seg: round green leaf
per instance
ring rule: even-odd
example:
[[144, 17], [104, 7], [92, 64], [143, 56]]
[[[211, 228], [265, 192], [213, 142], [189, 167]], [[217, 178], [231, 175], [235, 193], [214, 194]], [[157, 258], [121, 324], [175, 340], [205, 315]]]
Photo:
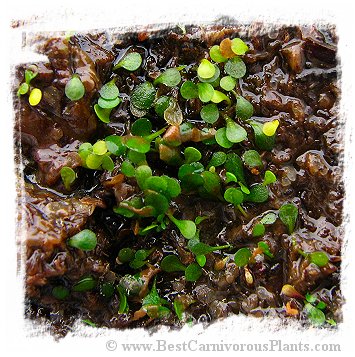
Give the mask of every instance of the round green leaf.
[[52, 294], [56, 299], [61, 300], [62, 300], [68, 297], [70, 293], [68, 288], [64, 287], [66, 286], [58, 285], [60, 286], [55, 286], [52, 290]]
[[236, 109], [236, 113], [237, 117], [243, 120], [247, 120], [248, 119], [253, 115], [254, 109], [252, 104], [247, 100], [241, 96], [238, 96], [237, 99]]
[[194, 282], [198, 280], [201, 277], [202, 273], [202, 269], [197, 263], [193, 263], [186, 267], [185, 274], [186, 281]]
[[234, 89], [236, 85], [236, 79], [230, 76], [226, 76], [222, 78], [221, 77], [220, 83], [220, 87], [225, 90], [228, 91], [230, 91]]
[[216, 104], [211, 103], [204, 106], [202, 108], [200, 112], [200, 115], [203, 120], [207, 123], [212, 124], [216, 122], [218, 120], [219, 116], [219, 112], [218, 108]]
[[225, 129], [224, 127], [217, 130], [215, 136], [216, 141], [218, 144], [219, 145], [224, 148], [230, 148], [233, 146], [233, 142], [229, 141], [226, 135], [226, 127]]
[[128, 148], [139, 153], [146, 153], [150, 151], [150, 142], [144, 138], [143, 137], [135, 136], [131, 136], [130, 138], [129, 136], [125, 143]]
[[211, 62], [206, 59], [202, 59], [197, 71], [198, 76], [204, 79], [208, 79], [214, 76], [216, 69], [215, 67]]
[[133, 123], [131, 127], [131, 134], [135, 136], [147, 136], [151, 134], [152, 128], [152, 126], [151, 121], [145, 118], [141, 118], [133, 122]]
[[168, 214], [169, 219], [171, 220], [180, 231], [183, 236], [188, 239], [190, 239], [194, 237], [196, 233], [196, 225], [193, 221], [187, 220], [179, 220], [174, 217], [170, 214]]
[[116, 99], [109, 100], [103, 99], [101, 96], [98, 100], [98, 104], [101, 108], [106, 109], [112, 109], [119, 105], [121, 101], [122, 100], [118, 97], [114, 98]]
[[122, 174], [123, 174], [127, 177], [134, 177], [136, 172], [134, 166], [128, 161], [123, 161], [121, 165], [121, 170]]
[[252, 255], [252, 254], [249, 248], [244, 247], [246, 248], [242, 248], [237, 251], [234, 257], [235, 262], [238, 267], [242, 267], [246, 266], [249, 262], [249, 260]]
[[93, 154], [100, 155], [104, 155], [107, 151], [107, 146], [105, 141], [101, 140], [99, 140], [92, 146], [92, 150]]
[[102, 108], [97, 104], [94, 105], [94, 110], [97, 116], [101, 121], [105, 123], [109, 123], [110, 121], [110, 114], [112, 110], [113, 109], [108, 109]]
[[237, 55], [244, 55], [249, 49], [247, 45], [244, 41], [239, 38], [234, 38], [231, 43], [231, 48], [233, 52]]
[[140, 165], [146, 164], [146, 155], [143, 153], [138, 152], [133, 150], [129, 150], [127, 156], [128, 160], [135, 164]]
[[166, 182], [167, 185], [166, 192], [171, 198], [174, 198], [180, 195], [181, 191], [181, 188], [179, 183], [177, 179], [173, 178], [164, 175], [162, 176], [161, 176]]
[[153, 191], [149, 191], [144, 197], [144, 201], [147, 206], [151, 206], [155, 208], [156, 216], [166, 213], [169, 207], [169, 203], [166, 197], [163, 195], [159, 193]]
[[244, 152], [242, 156], [242, 159], [245, 165], [250, 168], [257, 168], [261, 169], [263, 166], [263, 164], [259, 153], [255, 150], [248, 150]]
[[267, 188], [261, 184], [256, 184], [250, 188], [250, 194], [246, 195], [245, 196], [245, 201], [247, 201], [257, 203], [262, 203], [267, 201], [269, 196], [269, 193]]
[[137, 167], [135, 171], [135, 176], [138, 184], [140, 188], [144, 190], [146, 188], [145, 183], [147, 179], [148, 178], [152, 176], [152, 171], [150, 167], [146, 165], [140, 165], [142, 166]]
[[196, 162], [200, 160], [201, 160], [202, 156], [200, 151], [197, 149], [193, 147], [188, 147], [184, 149], [185, 162], [188, 163]]
[[156, 101], [154, 107], [155, 111], [159, 117], [164, 117], [164, 114], [165, 110], [169, 107], [170, 101], [170, 97], [166, 96], [160, 96]]
[[236, 206], [242, 203], [244, 199], [244, 196], [241, 190], [236, 188], [229, 188], [225, 191], [224, 195], [224, 199], [228, 202], [231, 203]]
[[266, 170], [264, 176], [263, 185], [265, 186], [270, 184], [276, 182], [277, 179], [274, 173], [268, 170]]
[[114, 167], [114, 163], [110, 156], [106, 155], [102, 158], [102, 168], [105, 170], [109, 171], [113, 171]]
[[324, 313], [319, 309], [313, 306], [309, 303], [305, 303], [305, 308], [308, 313], [308, 317], [309, 319], [314, 325], [319, 326], [323, 325], [326, 319]]
[[210, 161], [207, 167], [211, 167], [212, 166], [217, 167], [222, 165], [225, 163], [227, 155], [223, 152], [222, 151], [218, 151], [213, 153]]
[[215, 89], [211, 100], [212, 102], [217, 104], [223, 102], [221, 101], [226, 101], [229, 105], [230, 103], [230, 99], [223, 93]]
[[245, 129], [241, 126], [229, 118], [227, 118], [226, 121], [226, 137], [230, 142], [234, 143], [238, 143], [243, 141], [247, 139], [247, 133]]
[[214, 94], [214, 89], [212, 85], [208, 83], [198, 83], [197, 86], [198, 90], [198, 94], [199, 98], [202, 102], [209, 102], [212, 98]]
[[89, 154], [86, 158], [86, 162], [85, 160], [86, 166], [90, 169], [95, 169], [93, 170], [99, 169], [102, 163], [102, 156], [94, 154]]
[[161, 269], [166, 272], [169, 272], [185, 271], [185, 268], [187, 268], [183, 265], [178, 257], [174, 255], [169, 255], [165, 257], [164, 257], [160, 264]]
[[224, 69], [227, 74], [237, 79], [242, 78], [246, 73], [246, 68], [245, 64], [241, 58], [237, 57], [233, 57], [226, 62]]
[[255, 121], [251, 121], [249, 122], [254, 132], [255, 139], [255, 143], [258, 149], [264, 150], [271, 151], [275, 143], [275, 135], [273, 136], [268, 136], [264, 134], [262, 129], [264, 125], [260, 123]]
[[82, 98], [85, 94], [85, 88], [78, 75], [73, 75], [69, 81], [67, 83], [65, 87], [65, 93], [66, 97], [72, 101], [76, 101]]
[[121, 137], [117, 135], [112, 135], [105, 138], [107, 148], [109, 152], [116, 156], [120, 156], [121, 155], [125, 152], [126, 148], [123, 144], [122, 141]]
[[161, 177], [157, 176], [151, 176], [147, 178], [144, 184], [145, 189], [149, 189], [157, 192], [162, 193], [167, 190], [167, 183], [165, 179]]
[[215, 45], [210, 48], [210, 56], [212, 60], [218, 63], [225, 62], [227, 61], [227, 57], [226, 59], [221, 53], [220, 48], [218, 45]]
[[262, 236], [265, 234], [265, 226], [261, 223], [257, 223], [253, 228], [252, 233], [253, 237], [257, 237]]
[[273, 224], [277, 219], [277, 215], [273, 212], [271, 212], [262, 217], [262, 220], [261, 218], [260, 223], [265, 224], [263, 225], [268, 225]]
[[[118, 98], [119, 92], [118, 88], [115, 83], [115, 78], [104, 85], [103, 85], [99, 92], [100, 96], [105, 100], [114, 100]], [[104, 107], [100, 105], [102, 108], [106, 108]]]
[[121, 263], [127, 263], [133, 260], [135, 255], [135, 253], [133, 249], [126, 247], [128, 248], [124, 248], [120, 249], [119, 253], [118, 254], [118, 258]]
[[323, 251], [316, 251], [318, 252], [313, 252], [308, 255], [308, 260], [309, 258], [310, 262], [315, 264], [320, 267], [323, 267], [328, 264], [329, 260], [328, 254]]
[[132, 91], [131, 96], [131, 104], [135, 107], [141, 110], [148, 110], [152, 105], [154, 101], [156, 93], [156, 91], [152, 83], [148, 82], [143, 82], [145, 83], [140, 84]]
[[80, 249], [86, 251], [94, 250], [97, 244], [97, 239], [96, 234], [92, 231], [88, 229], [85, 229], [68, 239], [67, 244], [72, 247]]
[[219, 84], [220, 69], [219, 68], [217, 65], [214, 65], [215, 69], [215, 73], [214, 74], [211, 78], [205, 79], [207, 78], [203, 78], [199, 76], [198, 77], [198, 78], [200, 82], [204, 82], [211, 83], [213, 87], [214, 86], [218, 86]]
[[141, 66], [142, 62], [142, 58], [140, 54], [136, 52], [132, 52], [127, 54], [114, 66], [113, 71], [121, 67], [129, 71], [134, 71], [138, 69]]
[[17, 93], [18, 96], [23, 95], [27, 93], [28, 93], [30, 87], [28, 83], [22, 83], [19, 87]]
[[175, 68], [170, 68], [166, 70], [163, 73], [157, 77], [154, 82], [155, 85], [161, 83], [167, 86], [172, 87], [176, 86], [180, 83], [181, 79], [181, 76], [179, 70]]
[[198, 93], [198, 88], [196, 84], [191, 81], [185, 81], [182, 85], [180, 89], [180, 93], [183, 98], [187, 100], [190, 99], [198, 98], [199, 94]]

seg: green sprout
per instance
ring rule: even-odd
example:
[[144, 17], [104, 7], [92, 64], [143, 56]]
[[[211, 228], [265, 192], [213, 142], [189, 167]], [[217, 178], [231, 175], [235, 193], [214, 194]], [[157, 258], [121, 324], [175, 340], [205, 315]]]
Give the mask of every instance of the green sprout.
[[228, 244], [229, 245], [217, 246], [211, 246], [204, 243], [200, 242], [196, 239], [191, 239], [188, 244], [188, 248], [194, 255], [199, 256], [209, 254], [217, 250], [228, 249], [232, 247]]
[[134, 107], [140, 110], [148, 110], [152, 105], [154, 101], [156, 93], [156, 90], [151, 82], [145, 82], [135, 87], [130, 96], [131, 104]]
[[72, 290], [72, 291], [77, 292], [84, 292], [92, 290], [96, 287], [97, 282], [96, 281], [92, 276], [88, 276], [88, 277], [83, 278], [73, 285]]
[[226, 63], [224, 67], [225, 72], [230, 76], [236, 79], [242, 78], [246, 73], [246, 66], [242, 59], [241, 60], [239, 57], [230, 58]]
[[257, 151], [253, 150], [248, 150], [243, 153], [242, 158], [242, 159], [244, 163], [246, 167], [247, 166], [249, 170], [256, 169], [262, 169], [263, 165], [260, 155]]
[[171, 272], [184, 271], [184, 273], [186, 268], [185, 266], [176, 255], [169, 255], [165, 257], [164, 257], [160, 264], [161, 269], [166, 272], [170, 273]]
[[248, 265], [250, 257], [251, 259], [252, 254], [249, 248], [244, 247], [244, 248], [239, 249], [235, 254], [234, 258], [235, 264], [239, 267], [243, 267]]
[[273, 212], [270, 212], [265, 215], [264, 215], [260, 221], [260, 223], [264, 224], [265, 225], [270, 225], [274, 223], [277, 219], [277, 214]]
[[215, 45], [211, 47], [209, 52], [210, 54], [211, 59], [215, 62], [220, 63], [225, 62], [228, 60], [222, 54], [220, 50], [220, 46], [216, 45]]
[[288, 233], [291, 234], [293, 233], [297, 221], [298, 213], [298, 209], [296, 205], [292, 203], [287, 203], [289, 204], [284, 204], [280, 207], [279, 212], [279, 217], [280, 219], [288, 229]]
[[120, 68], [123, 68], [127, 70], [132, 72], [136, 70], [141, 66], [142, 62], [142, 58], [140, 54], [136, 52], [131, 52], [127, 54], [111, 69], [114, 71]]
[[198, 67], [197, 72], [198, 76], [204, 79], [208, 79], [213, 77], [214, 76], [216, 71], [216, 67], [209, 61], [206, 59], [202, 59], [202, 60], [199, 66]]
[[78, 75], [73, 75], [69, 81], [67, 83], [65, 87], [65, 94], [70, 101], [75, 101], [79, 100], [84, 96], [85, 92], [85, 88]]
[[239, 38], [234, 38], [231, 42], [231, 48], [233, 52], [237, 55], [244, 55], [249, 49], [247, 45], [244, 41]]
[[190, 239], [194, 237], [196, 233], [196, 225], [193, 221], [189, 220], [179, 220], [174, 217], [171, 213], [167, 213], [168, 218], [171, 220], [180, 231], [183, 236], [188, 239]]
[[175, 68], [170, 68], [166, 70], [161, 74], [154, 80], [154, 85], [161, 84], [163, 84], [169, 87], [173, 87], [178, 85], [181, 81], [181, 76], [179, 70]]
[[262, 185], [265, 186], [266, 186], [277, 181], [277, 179], [274, 173], [268, 170], [266, 170], [264, 175], [264, 179]]
[[218, 120], [219, 116], [219, 111], [217, 105], [213, 103], [211, 103], [202, 107], [200, 114], [201, 118], [207, 123], [209, 124], [213, 124]]
[[142, 267], [148, 262], [147, 260], [150, 255], [155, 249], [156, 248], [152, 248], [148, 250], [141, 249], [135, 252], [134, 257], [129, 263], [129, 266], [134, 269], [138, 269]]
[[72, 247], [77, 248], [81, 250], [88, 251], [95, 249], [95, 248], [97, 244], [97, 239], [96, 234], [92, 231], [88, 229], [84, 229], [70, 238], [68, 239], [67, 244]]
[[61, 168], [60, 173], [62, 180], [64, 184], [65, 189], [68, 191], [70, 190], [72, 184], [75, 180], [76, 179], [76, 175], [75, 171], [72, 168], [65, 166]]
[[258, 223], [254, 225], [252, 232], [253, 237], [259, 237], [264, 235], [265, 233], [265, 228], [264, 224], [260, 223]]
[[213, 98], [215, 90], [214, 89], [212, 85], [208, 83], [198, 83], [197, 85], [198, 95], [199, 99], [203, 102], [205, 103], [209, 102]]
[[164, 299], [159, 296], [156, 286], [156, 279], [155, 277], [152, 287], [150, 291], [143, 299], [142, 304], [142, 308], [147, 314], [150, 318], [162, 318], [167, 316], [170, 314], [170, 310], [166, 307], [162, 305], [168, 305], [168, 302]]
[[232, 91], [236, 86], [236, 79], [231, 76], [224, 76], [226, 77], [222, 77], [220, 81], [220, 87], [223, 89], [227, 91]]
[[309, 253], [307, 257], [311, 263], [312, 263], [318, 266], [319, 267], [323, 267], [327, 265], [329, 261], [329, 258], [326, 252], [322, 251], [317, 251], [315, 252]]
[[191, 263], [186, 267], [185, 274], [186, 281], [193, 282], [197, 281], [201, 276], [202, 274], [202, 269], [200, 265], [196, 263]]
[[263, 254], [272, 259], [273, 257], [274, 259], [274, 257], [270, 250], [269, 246], [266, 242], [262, 241], [259, 241], [261, 242], [258, 242], [258, 247], [263, 253]]
[[122, 263], [128, 263], [132, 261], [135, 257], [135, 251], [132, 249], [128, 247], [126, 248], [121, 248], [118, 254], [118, 260]]
[[70, 293], [69, 289], [62, 285], [57, 285], [59, 286], [55, 286], [52, 290], [52, 294], [55, 298], [59, 300], [63, 300], [67, 298], [68, 297]]
[[247, 120], [253, 115], [254, 111], [253, 105], [247, 100], [243, 97], [241, 96], [237, 96], [236, 111], [236, 116], [241, 119], [243, 120]]
[[231, 187], [226, 190], [224, 194], [224, 198], [227, 202], [231, 203], [236, 207], [237, 207], [240, 212], [246, 217], [247, 215], [243, 208], [242, 209], [241, 203], [243, 203], [244, 199], [244, 195], [242, 191], [240, 189]]
[[180, 88], [180, 93], [183, 98], [187, 100], [192, 99], [198, 98], [199, 94], [197, 85], [191, 81], [188, 80], [183, 83]]
[[118, 313], [120, 314], [124, 314], [128, 312], [129, 310], [128, 302], [127, 299], [127, 295], [123, 287], [119, 285], [116, 288], [117, 291], [119, 295], [119, 304]]

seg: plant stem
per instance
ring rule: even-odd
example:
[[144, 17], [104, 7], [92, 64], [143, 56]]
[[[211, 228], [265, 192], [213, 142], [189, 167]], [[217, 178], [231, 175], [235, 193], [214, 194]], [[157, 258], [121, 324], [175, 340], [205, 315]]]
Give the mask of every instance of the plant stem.
[[248, 215], [245, 210], [244, 210], [240, 204], [236, 205], [236, 206], [240, 212], [241, 212], [243, 216], [247, 218], [248, 216]]
[[155, 139], [155, 138], [159, 136], [163, 133], [165, 132], [167, 127], [165, 127], [156, 132], [151, 134], [148, 136], [146, 136], [146, 140], [151, 141]]

